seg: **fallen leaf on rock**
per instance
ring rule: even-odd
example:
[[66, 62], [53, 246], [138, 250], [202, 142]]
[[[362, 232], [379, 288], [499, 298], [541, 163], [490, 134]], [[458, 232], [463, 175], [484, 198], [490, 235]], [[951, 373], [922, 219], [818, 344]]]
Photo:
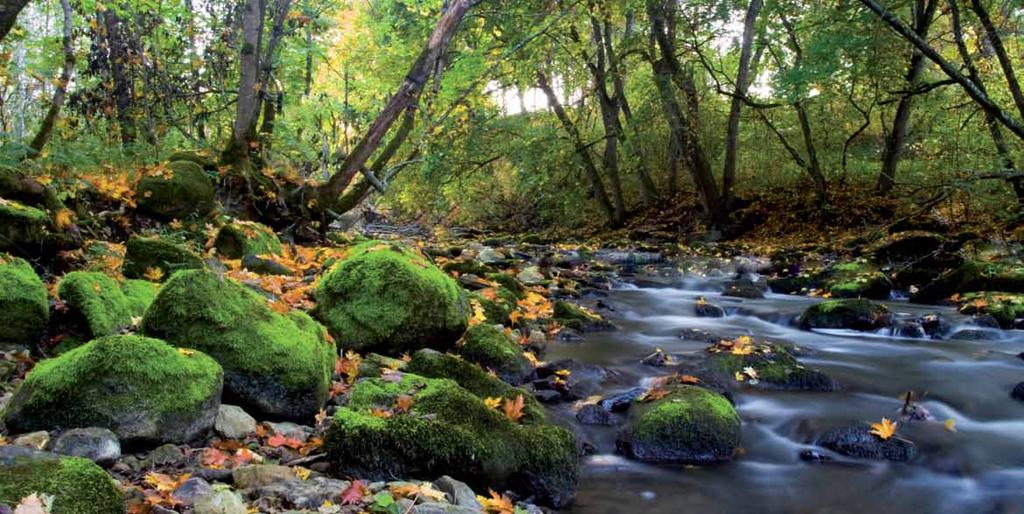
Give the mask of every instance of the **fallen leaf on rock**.
[[492, 514], [514, 514], [515, 508], [510, 498], [504, 494], [500, 494], [492, 490], [489, 490], [490, 498], [477, 495], [477, 499], [483, 508], [485, 513]]
[[898, 423], [892, 421], [887, 418], [883, 418], [880, 423], [872, 423], [870, 433], [878, 437], [883, 441], [891, 438], [896, 432]]
[[433, 488], [433, 485], [429, 483], [417, 484], [408, 483], [410, 484], [394, 485], [389, 487], [390, 493], [396, 497], [413, 499], [422, 498], [428, 498], [438, 502], [447, 503], [447, 498], [445, 493]]
[[370, 494], [367, 484], [361, 480], [356, 480], [351, 483], [349, 487], [343, 491], [340, 498], [343, 505], [359, 504], [363, 502], [366, 496]]
[[514, 422], [519, 422], [523, 415], [524, 401], [524, 397], [520, 394], [513, 400], [507, 398], [505, 399], [503, 408], [506, 418]]

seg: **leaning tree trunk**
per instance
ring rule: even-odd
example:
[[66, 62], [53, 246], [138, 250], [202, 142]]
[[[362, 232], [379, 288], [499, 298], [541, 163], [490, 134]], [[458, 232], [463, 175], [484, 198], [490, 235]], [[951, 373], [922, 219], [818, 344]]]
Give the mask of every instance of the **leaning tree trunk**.
[[49, 140], [53, 129], [65, 101], [67, 89], [75, 67], [75, 56], [72, 41], [72, 9], [68, 0], [61, 0], [63, 15], [63, 40], [64, 62], [63, 68], [57, 83], [51, 104], [42, 122], [38, 131], [30, 144], [31, 151], [30, 158], [39, 155]]
[[737, 167], [739, 139], [740, 121], [743, 104], [750, 82], [751, 61], [756, 20], [763, 6], [763, 0], [751, 0], [745, 17], [742, 37], [740, 59], [737, 73], [735, 89], [731, 102], [725, 141], [725, 155], [723, 167], [722, 202], [726, 210], [731, 209], [733, 202], [733, 189]]
[[13, 27], [19, 14], [28, 4], [30, 0], [5, 0], [0, 3], [0, 41], [3, 40]]

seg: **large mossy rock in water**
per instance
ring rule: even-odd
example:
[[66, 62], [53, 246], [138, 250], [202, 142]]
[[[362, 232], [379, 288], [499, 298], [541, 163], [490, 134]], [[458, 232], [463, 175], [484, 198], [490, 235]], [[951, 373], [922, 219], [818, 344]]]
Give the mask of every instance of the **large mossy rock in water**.
[[155, 170], [141, 179], [137, 187], [135, 196], [138, 206], [143, 210], [159, 217], [170, 219], [183, 219], [194, 216], [204, 216], [214, 209], [214, 189], [213, 184], [200, 165], [190, 161], [173, 161]]
[[839, 390], [839, 383], [817, 370], [806, 367], [792, 355], [790, 349], [783, 345], [764, 342], [751, 342], [740, 347], [735, 341], [727, 345], [717, 343], [708, 348], [711, 367], [724, 383], [735, 383], [735, 378], [742, 377], [746, 383], [761, 389], [773, 390], [829, 392]]
[[74, 271], [64, 276], [58, 285], [58, 295], [65, 303], [76, 319], [86, 330], [88, 336], [95, 337], [114, 334], [131, 325], [133, 316], [137, 316], [133, 304], [124, 293], [119, 285], [112, 277], [100, 272]]
[[732, 404], [722, 395], [698, 386], [682, 385], [663, 398], [649, 403], [636, 403], [631, 407], [628, 424], [619, 434], [617, 444], [619, 451], [632, 459], [649, 462], [679, 464], [705, 464], [730, 460], [739, 444], [741, 436], [740, 418]]
[[46, 330], [49, 317], [48, 297], [45, 285], [27, 261], [0, 254], [0, 350], [6, 351], [26, 349], [36, 343]]
[[314, 313], [328, 328], [341, 348], [396, 355], [426, 347], [441, 350], [450, 350], [466, 329], [470, 315], [470, 307], [464, 291], [456, 282], [412, 249], [381, 242], [368, 242], [355, 247], [349, 257], [335, 265], [323, 278], [317, 291], [318, 305]]
[[[338, 410], [326, 435], [325, 446], [336, 474], [376, 479], [399, 477], [429, 479], [448, 474], [476, 488], [510, 489], [524, 496], [534, 496], [536, 502], [562, 507], [571, 501], [577, 480], [579, 463], [574, 437], [570, 432], [550, 424], [522, 424], [511, 421], [498, 410], [490, 408], [478, 397], [449, 380], [425, 378], [407, 373], [399, 380], [369, 379], [358, 382], [353, 388], [347, 405]], [[401, 397], [407, 397], [408, 411], [396, 411], [389, 418], [372, 415], [371, 409], [394, 409]]]
[[271, 310], [266, 298], [235, 281], [206, 270], [185, 270], [177, 273], [163, 286], [143, 319], [143, 332], [178, 345], [203, 351], [218, 361], [225, 369], [225, 402], [242, 406], [250, 414], [276, 419], [310, 421], [327, 399], [336, 353], [335, 345], [328, 341], [323, 327], [302, 312], [293, 311], [286, 315]]
[[920, 303], [934, 303], [948, 298], [957, 293], [961, 293], [984, 291], [998, 291], [1008, 293], [1024, 293], [1024, 266], [1018, 262], [1015, 264], [995, 263], [973, 260], [966, 262], [959, 267], [948, 271], [922, 287], [911, 296], [911, 300]]
[[874, 330], [888, 326], [891, 322], [891, 314], [888, 308], [865, 299], [847, 299], [845, 300], [827, 300], [807, 308], [797, 321], [801, 329], [807, 330], [817, 328], [842, 328], [865, 331]]
[[111, 429], [127, 446], [188, 442], [203, 436], [213, 425], [220, 402], [223, 374], [220, 366], [210, 357], [200, 352], [177, 349], [159, 340], [131, 335], [102, 337], [51, 359], [40, 361], [16, 390], [4, 413], [4, 423], [14, 432], [95, 427]]
[[17, 201], [0, 198], [0, 250], [29, 250], [42, 244], [46, 238], [49, 218], [45, 211], [25, 205]]
[[201, 257], [184, 246], [156, 237], [131, 236], [126, 245], [126, 252], [122, 268], [122, 272], [126, 277], [136, 279], [168, 279], [174, 272], [185, 269], [197, 269], [205, 267]]
[[891, 290], [891, 285], [887, 277], [872, 264], [860, 261], [852, 261], [853, 262], [838, 263], [831, 266], [822, 273], [819, 279], [822, 289], [826, 290], [834, 298], [852, 298], [889, 299]]
[[35, 493], [54, 497], [50, 514], [121, 514], [126, 510], [119, 485], [101, 468], [87, 459], [76, 457], [61, 457], [55, 454], [16, 446], [0, 446], [0, 503], [14, 507], [23, 498]]
[[278, 237], [271, 228], [256, 222], [244, 221], [235, 221], [224, 226], [220, 229], [214, 242], [214, 246], [219, 254], [231, 259], [239, 259], [247, 255], [255, 256], [269, 254], [280, 255], [282, 251], [282, 246]]
[[479, 324], [468, 328], [458, 348], [458, 353], [464, 358], [491, 370], [504, 381], [517, 386], [533, 375], [535, 369], [523, 353], [522, 347], [514, 341], [501, 329], [493, 325]]

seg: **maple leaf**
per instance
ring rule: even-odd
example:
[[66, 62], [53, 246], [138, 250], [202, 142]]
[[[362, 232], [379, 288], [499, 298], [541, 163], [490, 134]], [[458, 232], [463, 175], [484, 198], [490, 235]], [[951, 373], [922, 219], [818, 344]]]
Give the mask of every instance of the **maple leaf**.
[[298, 466], [294, 468], [293, 467], [293, 471], [297, 477], [301, 480], [306, 480], [310, 477], [312, 472], [310, 469]]
[[488, 397], [483, 400], [486, 406], [491, 409], [497, 409], [500, 407], [503, 400], [501, 397]]
[[183, 348], [177, 348], [176, 350], [178, 354], [188, 357], [195, 355], [196, 351], [191, 349]]
[[470, 326], [478, 325], [486, 322], [487, 320], [486, 314], [482, 306], [479, 301], [475, 299], [469, 300], [473, 310], [473, 315], [469, 321]]
[[205, 467], [213, 469], [222, 469], [228, 461], [228, 455], [218, 449], [212, 448], [208, 448], [203, 451], [201, 458], [201, 464]]
[[504, 400], [503, 411], [506, 418], [513, 422], [519, 422], [523, 415], [524, 402], [524, 398], [522, 394], [519, 394], [514, 401], [507, 398]]
[[162, 269], [154, 267], [149, 267], [144, 271], [143, 276], [145, 279], [153, 282], [157, 282], [161, 280], [164, 276], [164, 272]]
[[54, 215], [53, 222], [55, 227], [59, 230], [63, 230], [69, 227], [73, 224], [73, 212], [66, 208], [58, 210]]
[[294, 438], [288, 438], [281, 434], [276, 434], [267, 439], [266, 444], [272, 447], [280, 447], [282, 446], [294, 449], [298, 449], [303, 446], [303, 442]]
[[172, 492], [189, 479], [191, 475], [186, 473], [176, 477], [162, 473], [150, 472], [145, 475], [144, 481], [159, 492]]
[[757, 370], [750, 366], [748, 366], [743, 368], [743, 373], [745, 374], [752, 379], [756, 380], [759, 376]]
[[365, 497], [369, 495], [370, 493], [366, 483], [361, 480], [356, 480], [351, 483], [349, 487], [343, 491], [340, 498], [342, 505], [358, 504], [363, 502]]
[[659, 400], [669, 395], [671, 392], [670, 390], [661, 388], [657, 388], [655, 389], [649, 389], [642, 395], [637, 399], [640, 402], [649, 402]]
[[477, 499], [483, 508], [485, 513], [492, 514], [514, 514], [515, 508], [511, 500], [508, 496], [501, 494], [489, 489], [489, 498], [477, 495]]
[[393, 496], [401, 498], [417, 499], [422, 497], [431, 499], [437, 502], [442, 502], [447, 503], [447, 498], [445, 493], [433, 488], [433, 485], [429, 483], [417, 484], [408, 483], [399, 485], [393, 485], [389, 487], [389, 491]]
[[890, 439], [896, 432], [898, 423], [883, 417], [880, 423], [872, 423], [870, 426], [871, 429], [869, 433], [878, 437], [884, 441]]
[[396, 400], [395, 409], [396, 411], [404, 413], [408, 413], [413, 405], [414, 399], [412, 396], [403, 394], [398, 396]]
[[692, 375], [683, 375], [679, 377], [679, 382], [683, 384], [697, 385], [701, 383], [701, 380], [699, 378]]
[[393, 416], [393, 412], [392, 411], [380, 408], [373, 408], [370, 410], [370, 414], [375, 417], [384, 419], [389, 418]]

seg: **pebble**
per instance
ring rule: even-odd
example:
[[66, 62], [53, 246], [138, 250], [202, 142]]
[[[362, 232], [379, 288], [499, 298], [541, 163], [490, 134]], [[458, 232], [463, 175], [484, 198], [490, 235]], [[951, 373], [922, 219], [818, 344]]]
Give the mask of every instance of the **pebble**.
[[251, 433], [255, 432], [257, 424], [255, 419], [238, 406], [222, 404], [218, 410], [215, 420], [214, 428], [218, 434], [230, 439], [240, 439]]

